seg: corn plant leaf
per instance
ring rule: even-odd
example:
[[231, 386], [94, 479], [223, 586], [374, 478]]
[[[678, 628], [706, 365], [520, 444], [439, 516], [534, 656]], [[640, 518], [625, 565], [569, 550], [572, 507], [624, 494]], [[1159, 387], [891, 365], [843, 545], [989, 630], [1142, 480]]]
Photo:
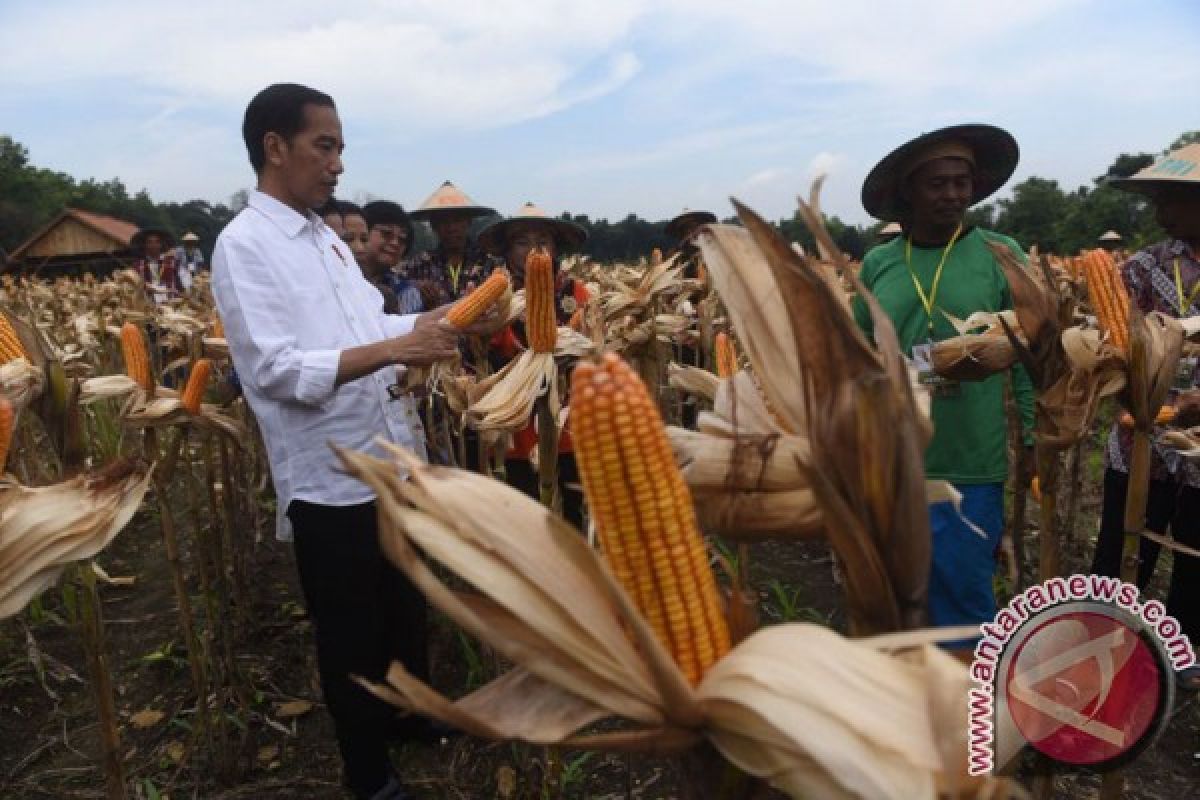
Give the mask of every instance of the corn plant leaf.
[[110, 543], [135, 513], [148, 486], [150, 473], [145, 467], [131, 462], [119, 462], [98, 473], [81, 475], [59, 484], [30, 489], [10, 480], [0, 481], [0, 619], [16, 614], [35, 596], [54, 581], [68, 563], [93, 557]]

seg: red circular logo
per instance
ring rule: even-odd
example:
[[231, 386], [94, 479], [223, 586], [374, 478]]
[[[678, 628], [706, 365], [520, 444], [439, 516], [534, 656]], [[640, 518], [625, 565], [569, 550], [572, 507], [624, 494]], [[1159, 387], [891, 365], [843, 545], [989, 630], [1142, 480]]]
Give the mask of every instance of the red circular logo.
[[1069, 610], [1065, 609], [1036, 624], [1013, 653], [1002, 679], [1010, 715], [1022, 737], [1046, 756], [1066, 764], [1095, 766], [1121, 759], [1156, 734], [1156, 722], [1164, 721], [1166, 701], [1164, 662], [1157, 650], [1132, 625], [1110, 610]]

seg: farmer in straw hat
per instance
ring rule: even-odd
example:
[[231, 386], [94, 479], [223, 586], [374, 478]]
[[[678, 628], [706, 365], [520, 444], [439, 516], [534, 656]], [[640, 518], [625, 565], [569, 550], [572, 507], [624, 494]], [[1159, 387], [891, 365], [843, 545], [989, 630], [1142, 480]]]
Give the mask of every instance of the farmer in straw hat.
[[[512, 277], [514, 289], [523, 289], [525, 264], [530, 253], [540, 249], [548, 252], [554, 264], [556, 284], [556, 315], [560, 325], [567, 324], [572, 315], [588, 301], [588, 292], [582, 283], [566, 277], [558, 268], [562, 251], [578, 249], [587, 238], [586, 230], [574, 223], [554, 218], [532, 203], [526, 203], [512, 216], [489, 224], [479, 233], [479, 244], [490, 254], [502, 258]], [[537, 434], [532, 422], [514, 436], [513, 445], [506, 455], [506, 476], [508, 483], [535, 498], [539, 496], [538, 479], [530, 459], [537, 446]], [[564, 430], [559, 442], [558, 476], [563, 516], [577, 526], [582, 526], [583, 498], [569, 434]], [[489, 352], [497, 369], [515, 357], [527, 343], [523, 326], [518, 321], [493, 336]]]
[[[1148, 196], [1155, 208], [1157, 220], [1170, 237], [1133, 254], [1121, 267], [1122, 278], [1132, 300], [1143, 313], [1157, 311], [1175, 318], [1187, 318], [1200, 312], [1200, 143], [1178, 149], [1131, 177], [1109, 181], [1114, 187]], [[1200, 467], [1157, 443], [1153, 444], [1145, 527], [1162, 535], [1169, 526], [1175, 541], [1192, 548], [1200, 548]], [[1133, 431], [1117, 424], [1111, 429], [1105, 452], [1106, 469], [1100, 531], [1091, 571], [1098, 574], [1120, 576], [1123, 524]], [[1167, 599], [1167, 613], [1176, 618], [1194, 646], [1200, 642], [1200, 558], [1176, 552]], [[1166, 403], [1176, 408], [1176, 424], [1187, 426], [1200, 424], [1200, 374], [1195, 357], [1184, 354], [1173, 390]], [[1137, 582], [1142, 587], [1152, 578], [1160, 549], [1158, 542], [1141, 538]], [[1200, 690], [1200, 666], [1177, 672], [1178, 683], [1185, 689]]]
[[483, 253], [472, 245], [468, 233], [474, 219], [496, 214], [493, 209], [479, 205], [451, 182], [447, 180], [410, 214], [412, 219], [428, 222], [438, 241], [436, 248], [409, 259], [401, 270], [405, 278], [417, 283], [429, 307], [457, 299], [479, 283], [488, 274], [490, 265]]
[[696, 278], [700, 273], [701, 258], [700, 253], [694, 242], [694, 236], [704, 225], [718, 222], [716, 215], [710, 212], [701, 210], [690, 210], [685, 208], [682, 213], [669, 220], [664, 229], [666, 234], [677, 241], [672, 253], [681, 253], [684, 259], [683, 277], [688, 278]]
[[199, 246], [200, 238], [195, 232], [187, 231], [180, 239], [181, 244], [175, 251], [175, 258], [179, 273], [180, 282], [185, 290], [190, 290], [196, 274], [204, 269], [205, 265], [204, 255]]
[[[933, 558], [929, 590], [929, 620], [939, 626], [983, 623], [996, 612], [992, 580], [1004, 525], [1003, 485], [1009, 473], [1003, 374], [977, 382], [952, 383], [935, 377], [929, 367], [929, 345], [957, 334], [947, 315], [963, 319], [976, 311], [997, 312], [1012, 307], [1009, 285], [988, 243], [998, 243], [1025, 259], [1016, 241], [967, 223], [966, 210], [998, 190], [1014, 172], [1018, 157], [1018, 145], [1009, 133], [988, 125], [959, 125], [923, 135], [892, 151], [871, 170], [862, 188], [863, 207], [876, 218], [900, 224], [902, 235], [869, 251], [862, 264], [861, 278], [892, 320], [904, 352], [911, 355], [932, 395], [933, 438], [924, 456], [927, 478], [950, 481], [962, 495], [961, 515], [947, 502], [930, 507]], [[1027, 435], [1023, 469], [1032, 463], [1033, 393], [1027, 374], [1020, 367], [1013, 369], [1013, 385]], [[860, 326], [871, 335], [871, 320], [862, 298], [855, 298], [853, 310]]]

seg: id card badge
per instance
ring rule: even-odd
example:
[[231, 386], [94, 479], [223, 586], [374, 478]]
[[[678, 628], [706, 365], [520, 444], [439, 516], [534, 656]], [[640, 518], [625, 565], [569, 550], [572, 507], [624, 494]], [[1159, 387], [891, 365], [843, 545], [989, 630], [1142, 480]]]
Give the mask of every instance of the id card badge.
[[1179, 360], [1173, 389], [1184, 391], [1194, 388], [1194, 377], [1198, 359], [1194, 356], [1184, 357]]
[[961, 388], [958, 381], [948, 379], [936, 373], [933, 368], [932, 347], [932, 342], [924, 342], [914, 346], [912, 351], [914, 365], [918, 373], [918, 382], [929, 390], [933, 397], [951, 397], [959, 395]]

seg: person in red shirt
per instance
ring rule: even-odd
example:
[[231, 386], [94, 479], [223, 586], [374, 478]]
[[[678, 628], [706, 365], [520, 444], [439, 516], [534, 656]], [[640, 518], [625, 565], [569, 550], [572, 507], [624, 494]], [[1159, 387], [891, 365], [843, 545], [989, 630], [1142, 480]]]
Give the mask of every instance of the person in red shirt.
[[157, 304], [176, 296], [184, 290], [180, 281], [173, 251], [174, 239], [165, 229], [147, 228], [137, 232], [131, 242], [131, 247], [140, 254], [133, 264], [133, 268], [143, 280], [148, 296]]
[[[532, 203], [527, 203], [512, 216], [495, 222], [480, 231], [478, 239], [481, 248], [488, 253], [503, 258], [512, 278], [514, 290], [523, 288], [525, 262], [530, 253], [538, 249], [545, 249], [554, 261], [556, 280], [556, 315], [560, 325], [565, 325], [576, 310], [588, 301], [588, 292], [583, 283], [565, 276], [559, 268], [560, 255], [565, 250], [578, 248], [587, 238], [586, 230], [574, 223], [552, 217]], [[539, 496], [537, 475], [529, 458], [537, 446], [537, 433], [532, 422], [514, 436], [513, 446], [506, 456], [506, 476], [509, 484], [535, 498]], [[560, 437], [558, 473], [563, 516], [578, 527], [582, 527], [583, 498], [569, 433], [565, 429]], [[527, 345], [523, 323], [518, 321], [497, 333], [492, 340], [489, 354], [498, 368], [513, 358]], [[564, 378], [560, 383], [560, 392], [567, 385]]]

